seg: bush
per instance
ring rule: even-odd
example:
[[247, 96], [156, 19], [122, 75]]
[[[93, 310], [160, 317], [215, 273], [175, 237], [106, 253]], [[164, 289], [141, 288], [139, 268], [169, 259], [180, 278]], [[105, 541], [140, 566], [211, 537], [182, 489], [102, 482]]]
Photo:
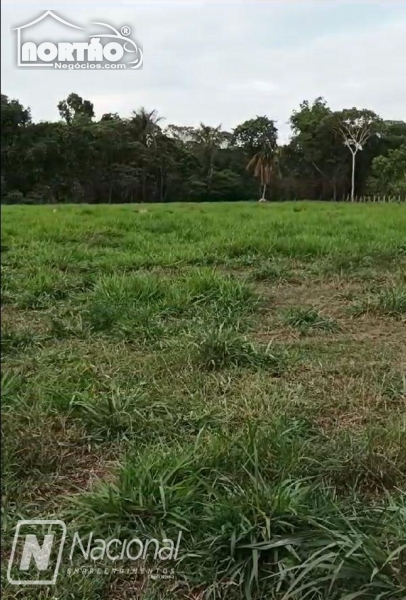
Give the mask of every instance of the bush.
[[15, 204], [22, 203], [24, 198], [24, 197], [23, 193], [18, 190], [13, 190], [9, 192], [8, 192], [6, 196], [2, 200], [3, 203], [10, 204]]

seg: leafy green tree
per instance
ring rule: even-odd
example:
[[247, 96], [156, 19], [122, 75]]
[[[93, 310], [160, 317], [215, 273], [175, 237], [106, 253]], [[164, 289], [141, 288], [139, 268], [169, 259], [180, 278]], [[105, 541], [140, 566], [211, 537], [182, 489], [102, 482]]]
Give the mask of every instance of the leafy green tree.
[[3, 196], [9, 188], [13, 189], [21, 181], [20, 177], [23, 173], [24, 165], [24, 145], [23, 138], [26, 138], [26, 133], [31, 121], [30, 109], [25, 107], [17, 100], [7, 98], [9, 97], [1, 93], [1, 192]]
[[79, 119], [83, 121], [91, 121], [94, 116], [94, 110], [93, 103], [88, 100], [84, 100], [77, 93], [71, 93], [66, 99], [59, 102], [58, 105], [58, 109], [62, 119], [70, 126], [74, 121]]
[[9, 97], [1, 93], [1, 129], [2, 141], [8, 139], [11, 141], [16, 135], [20, 127], [24, 127], [31, 123], [31, 118], [30, 109], [25, 107], [17, 100], [7, 98]]
[[379, 156], [375, 157], [372, 163], [371, 175], [368, 182], [369, 192], [373, 194], [399, 196], [406, 197], [406, 144], [397, 149], [389, 150], [387, 156]]
[[277, 129], [273, 121], [265, 116], [257, 116], [256, 118], [248, 120], [237, 126], [233, 131], [233, 140], [234, 144], [245, 149], [248, 155], [251, 157], [261, 150], [267, 148], [272, 151], [276, 149], [277, 145]]
[[295, 174], [296, 179], [302, 183], [307, 181], [309, 186], [307, 194], [311, 197], [330, 198], [336, 199], [339, 192], [344, 193], [348, 170], [347, 156], [341, 140], [336, 130], [336, 118], [324, 99], [319, 97], [312, 104], [307, 101], [302, 102], [299, 110], [293, 112], [290, 121], [293, 133], [293, 137], [290, 143], [290, 152], [285, 155], [290, 157], [290, 172]]
[[213, 176], [216, 157], [222, 145], [226, 143], [227, 138], [226, 134], [222, 131], [221, 126], [213, 127], [200, 123], [199, 127], [192, 130], [191, 134], [195, 152], [201, 163], [203, 170], [203, 174], [206, 180], [206, 195], [208, 199], [211, 193]]

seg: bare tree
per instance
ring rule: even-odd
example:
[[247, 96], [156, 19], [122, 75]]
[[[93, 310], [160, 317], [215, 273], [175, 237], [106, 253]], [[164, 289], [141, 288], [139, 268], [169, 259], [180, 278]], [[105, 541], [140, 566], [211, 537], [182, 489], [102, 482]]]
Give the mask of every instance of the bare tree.
[[358, 151], [362, 151], [365, 144], [374, 132], [373, 128], [374, 120], [371, 116], [362, 115], [354, 118], [348, 118], [342, 121], [339, 127], [339, 129], [344, 141], [344, 145], [348, 147], [352, 156], [352, 167], [351, 190], [351, 201], [354, 202], [355, 194], [355, 176], [356, 156]]

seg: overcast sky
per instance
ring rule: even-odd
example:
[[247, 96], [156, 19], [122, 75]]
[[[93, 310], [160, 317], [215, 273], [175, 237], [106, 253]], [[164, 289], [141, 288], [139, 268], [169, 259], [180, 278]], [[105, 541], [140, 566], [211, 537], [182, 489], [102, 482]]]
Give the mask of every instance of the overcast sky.
[[[73, 91], [94, 102], [96, 117], [106, 112], [116, 112], [127, 117], [137, 107], [156, 108], [168, 123], [195, 125], [201, 122], [231, 128], [248, 118], [264, 114], [276, 120], [282, 141], [289, 136], [288, 116], [304, 100], [324, 96], [333, 109], [348, 107], [371, 108], [387, 119], [406, 119], [406, 0], [380, 1], [321, 0], [317, 1], [287, 0], [198, 1], [194, 0], [163, 1], [66, 2], [2, 1], [2, 92], [31, 107], [33, 120], [53, 120], [58, 118], [57, 102]], [[37, 69], [18, 69], [15, 64], [16, 35], [10, 29], [30, 22], [46, 9], [54, 10], [66, 20], [86, 27], [92, 21], [108, 22], [119, 28], [127, 24], [144, 49], [144, 66], [142, 71], [61, 71]]]

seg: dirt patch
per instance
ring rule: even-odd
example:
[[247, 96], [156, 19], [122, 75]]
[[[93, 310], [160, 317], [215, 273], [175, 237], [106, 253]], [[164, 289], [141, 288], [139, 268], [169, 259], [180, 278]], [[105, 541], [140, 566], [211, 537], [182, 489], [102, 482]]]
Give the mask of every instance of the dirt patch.
[[322, 310], [324, 307], [330, 314], [341, 313], [343, 309], [349, 306], [353, 297], [360, 293], [360, 285], [342, 280], [326, 281], [307, 281], [299, 285], [287, 284], [273, 288], [272, 293], [272, 305], [271, 310], [280, 310], [284, 308], [289, 308], [293, 306], [302, 306], [300, 307], [312, 306]]
[[[401, 349], [406, 347], [406, 321], [387, 317], [367, 314], [355, 317], [350, 312], [353, 300], [363, 294], [363, 289], [359, 284], [337, 280], [326, 282], [309, 282], [305, 284], [297, 285], [286, 284], [268, 289], [265, 304], [261, 312], [260, 324], [255, 333], [255, 337], [264, 342], [268, 343], [273, 341], [300, 345], [326, 343], [349, 344], [357, 342], [365, 342], [373, 346], [389, 345]], [[303, 309], [316, 309], [322, 317], [333, 319], [339, 330], [335, 332], [325, 331], [318, 331], [310, 327], [308, 331], [301, 331], [283, 323], [283, 315], [292, 309], [299, 307]], [[406, 349], [403, 353], [403, 360], [406, 360]]]
[[255, 331], [255, 337], [266, 343], [274, 341], [305, 346], [323, 343], [327, 344], [340, 343], [366, 342], [378, 345], [382, 344], [399, 347], [399, 359], [406, 359], [406, 327], [401, 323], [393, 320], [367, 316], [355, 319], [347, 318], [336, 319], [340, 330], [336, 332], [329, 332], [313, 330], [304, 333], [274, 320], [269, 322], [267, 329], [266, 322], [261, 322], [261, 331]]
[[50, 329], [50, 320], [44, 311], [24, 310], [9, 306], [5, 306], [1, 307], [1, 313], [2, 331], [7, 331], [11, 330], [16, 332], [29, 331], [30, 333], [39, 335], [49, 333]]

